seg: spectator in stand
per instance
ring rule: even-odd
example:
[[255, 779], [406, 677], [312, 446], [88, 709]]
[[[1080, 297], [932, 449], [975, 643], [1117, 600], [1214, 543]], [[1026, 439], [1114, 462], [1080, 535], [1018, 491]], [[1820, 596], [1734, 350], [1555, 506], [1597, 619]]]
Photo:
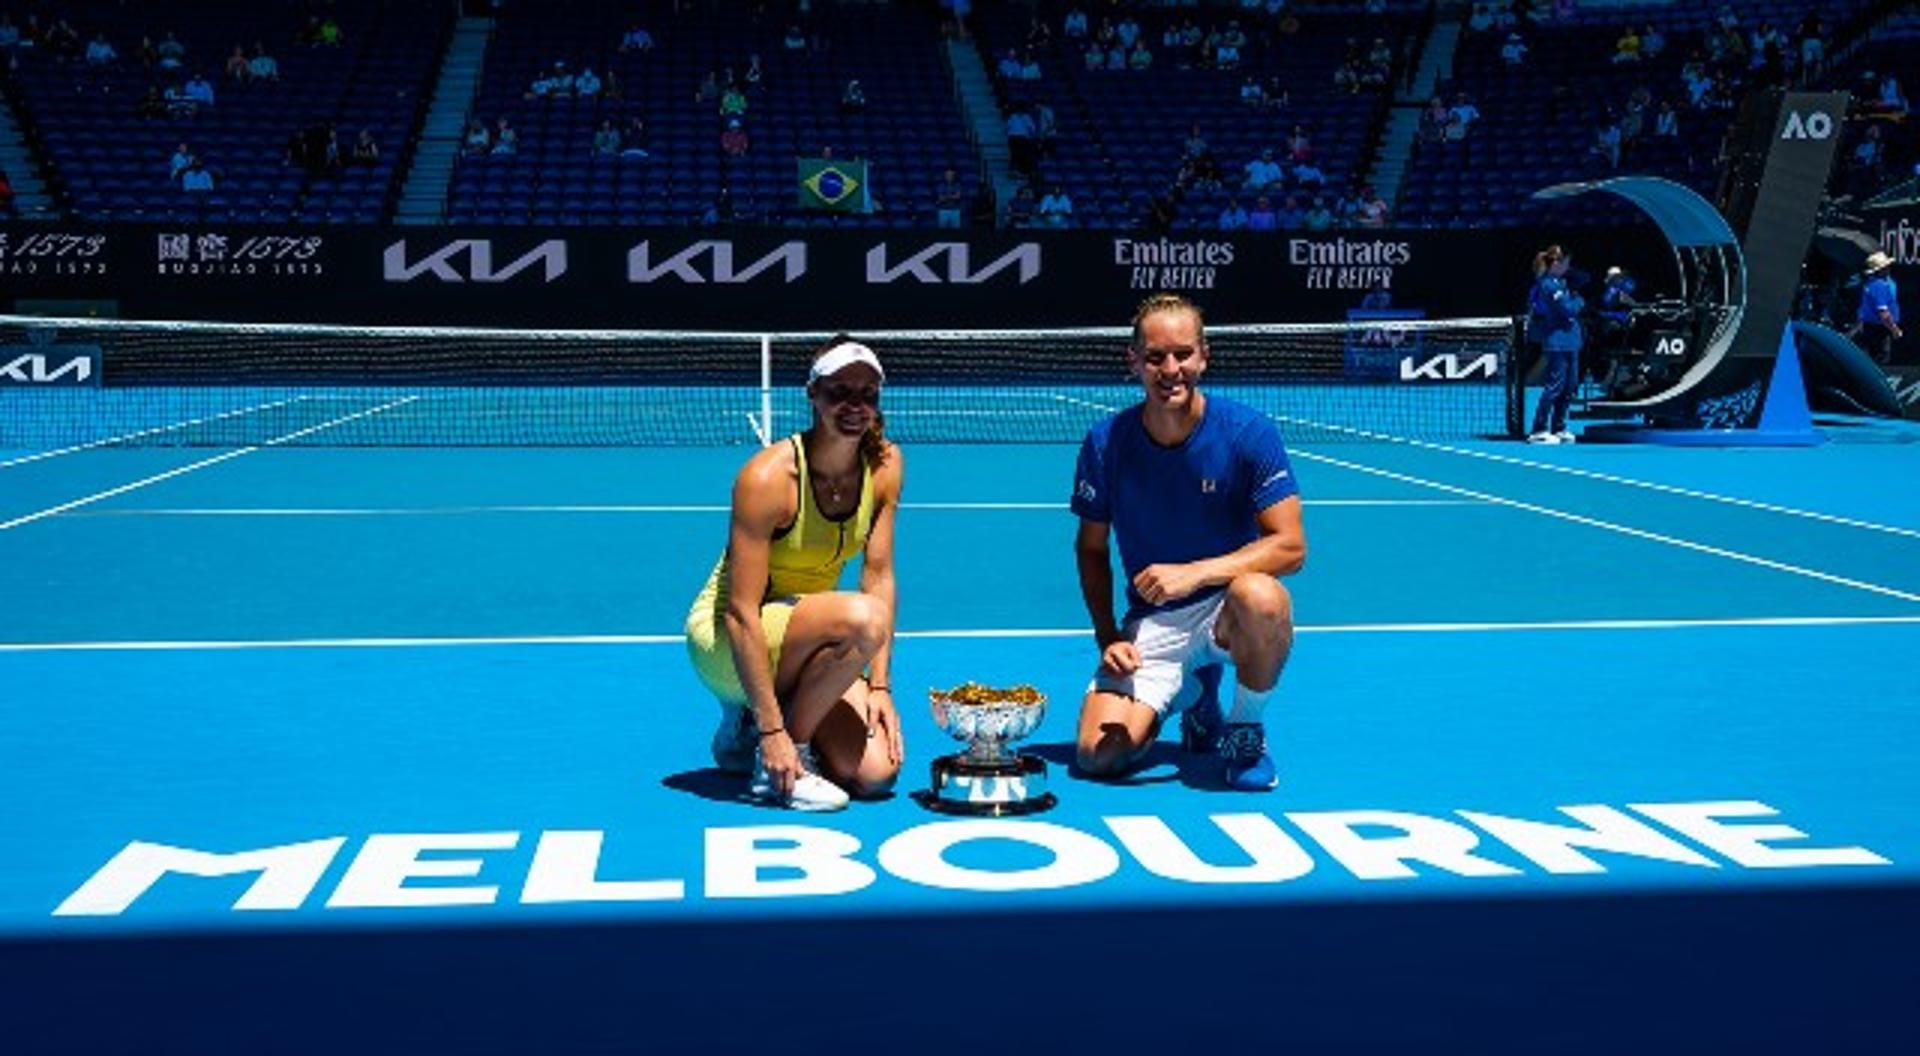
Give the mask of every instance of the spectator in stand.
[[174, 84], [167, 87], [163, 94], [168, 115], [176, 119], [191, 119], [197, 115], [198, 103], [189, 96], [181, 85]]
[[1897, 76], [1890, 71], [1881, 78], [1878, 87], [1878, 98], [1881, 109], [1885, 112], [1904, 116], [1909, 111], [1909, 105]]
[[0, 169], [0, 217], [13, 218], [15, 211], [15, 192], [5, 171]]
[[1229, 232], [1245, 229], [1249, 223], [1249, 213], [1240, 203], [1237, 198], [1229, 199], [1228, 203], [1220, 212], [1217, 223], [1220, 230]]
[[620, 136], [620, 153], [622, 157], [647, 159], [650, 155], [645, 146], [646, 138], [645, 122], [640, 116], [635, 115], [630, 117]]
[[1640, 61], [1643, 42], [1636, 29], [1630, 25], [1623, 30], [1621, 35], [1616, 41], [1611, 61], [1616, 64], [1629, 63], [1636, 63]]
[[86, 46], [84, 58], [88, 65], [98, 67], [112, 64], [118, 60], [117, 52], [103, 33], [96, 33], [92, 40]]
[[1243, 105], [1257, 109], [1263, 106], [1265, 102], [1265, 91], [1257, 76], [1250, 74], [1244, 78], [1239, 91], [1239, 98]]
[[1355, 218], [1357, 226], [1372, 229], [1379, 229], [1387, 227], [1390, 221], [1390, 208], [1372, 185], [1364, 185], [1359, 195]]
[[1663, 99], [1659, 104], [1655, 119], [1654, 136], [1658, 138], [1677, 138], [1679, 134], [1678, 115], [1671, 100]]
[[470, 119], [463, 141], [463, 152], [469, 156], [483, 155], [489, 152], [491, 145], [491, 138], [485, 125], [477, 119]]
[[1667, 42], [1665, 37], [1656, 24], [1648, 23], [1640, 35], [1640, 49], [1642, 57], [1650, 60], [1658, 57], [1664, 50]]
[[1301, 228], [1305, 226], [1305, 211], [1301, 208], [1297, 195], [1289, 194], [1283, 198], [1283, 203], [1278, 211], [1278, 224], [1281, 229], [1290, 230]]
[[1100, 71], [1106, 68], [1107, 55], [1106, 48], [1097, 41], [1090, 41], [1083, 53], [1083, 68], [1088, 71]]
[[1078, 42], [1086, 39], [1089, 34], [1088, 16], [1084, 9], [1077, 4], [1068, 11], [1063, 21], [1063, 35], [1069, 40]]
[[225, 65], [224, 72], [229, 79], [236, 82], [243, 82], [251, 78], [251, 66], [243, 45], [236, 44]]
[[859, 78], [848, 79], [841, 96], [839, 105], [842, 113], [850, 115], [864, 112], [867, 106], [867, 98]]
[[1071, 198], [1061, 186], [1057, 184], [1051, 186], [1047, 194], [1041, 198], [1036, 210], [1036, 215], [1041, 226], [1059, 229], [1067, 228], [1072, 224], [1073, 206]]
[[737, 158], [744, 156], [750, 148], [750, 139], [742, 120], [736, 116], [726, 119], [725, 126], [719, 137], [720, 148], [728, 157]]
[[490, 153], [495, 156], [517, 154], [517, 132], [511, 125], [507, 117], [503, 116], [498, 119], [493, 133]]
[[1311, 160], [1314, 150], [1311, 140], [1303, 125], [1295, 124], [1285, 141], [1288, 159], [1295, 164]]
[[1810, 12], [1803, 21], [1800, 32], [1800, 60], [1804, 75], [1811, 82], [1824, 77], [1826, 49], [1823, 24], [1816, 13]]
[[280, 80], [280, 71], [276, 60], [265, 48], [263, 42], [257, 41], [254, 47], [253, 54], [249, 61], [249, 73], [252, 80], [276, 82]]
[[1136, 43], [1128, 54], [1127, 63], [1128, 69], [1135, 71], [1142, 71], [1150, 69], [1153, 65], [1154, 59], [1152, 52], [1148, 49], [1144, 41]]
[[177, 146], [170, 159], [168, 181], [177, 183], [181, 176], [194, 161], [194, 156], [187, 142], [182, 141]]
[[997, 64], [996, 71], [1000, 79], [1005, 82], [1013, 82], [1021, 79], [1023, 65], [1017, 50], [1009, 47]]
[[379, 164], [380, 148], [373, 135], [371, 128], [363, 128], [357, 136], [352, 152], [352, 160], [354, 164], [371, 168]]
[[958, 180], [955, 170], [948, 168], [944, 173], [935, 193], [937, 227], [945, 229], [956, 229], [962, 227], [962, 213], [966, 199], [965, 189]]
[[1301, 226], [1308, 230], [1323, 231], [1330, 229], [1334, 223], [1334, 217], [1323, 196], [1317, 195], [1311, 199], [1311, 204], [1303, 216]]
[[1447, 129], [1452, 119], [1450, 111], [1443, 99], [1435, 95], [1422, 112], [1416, 131], [1416, 142], [1421, 149], [1437, 146], [1447, 138]]
[[719, 112], [722, 117], [744, 116], [748, 109], [749, 103], [744, 91], [738, 85], [730, 85], [724, 89], [721, 95], [719, 105]]
[[623, 35], [619, 48], [620, 53], [638, 53], [644, 55], [651, 52], [656, 45], [651, 33], [641, 23], [635, 22], [630, 25]]
[[215, 104], [215, 94], [213, 86], [202, 74], [197, 73], [182, 86], [183, 94], [199, 107], [212, 108]]
[[1523, 65], [1528, 49], [1521, 35], [1517, 31], [1509, 33], [1500, 53], [1503, 61], [1510, 68], [1516, 68]]
[[167, 31], [155, 49], [158, 67], [164, 70], [178, 69], [183, 64], [186, 51], [185, 46], [178, 41], [172, 31]]
[[1456, 93], [1454, 102], [1449, 111], [1450, 120], [1447, 126], [1447, 141], [1457, 143], [1466, 141], [1474, 123], [1480, 119], [1480, 112], [1465, 92]]
[[586, 67], [574, 80], [573, 89], [577, 98], [586, 99], [598, 97], [603, 89], [604, 83], [591, 67]]
[[807, 37], [799, 25], [795, 23], [789, 25], [782, 39], [783, 48], [790, 52], [803, 52], [807, 50], [808, 44]]
[[1123, 14], [1120, 22], [1115, 25], [1114, 32], [1121, 46], [1130, 49], [1141, 39], [1141, 28], [1131, 14]]
[[1264, 149], [1259, 157], [1248, 162], [1245, 167], [1246, 177], [1242, 185], [1245, 190], [1257, 192], [1277, 187], [1285, 181], [1285, 173], [1275, 158], [1273, 148]]
[[1261, 194], [1256, 200], [1254, 208], [1247, 215], [1245, 228], [1250, 231], [1273, 231], [1279, 228], [1279, 217], [1273, 206], [1270, 197]]
[[621, 145], [621, 136], [612, 119], [607, 118], [602, 120], [592, 139], [592, 153], [596, 156], [613, 156], [619, 153]]
[[1317, 164], [1310, 158], [1295, 165], [1292, 174], [1293, 181], [1300, 187], [1310, 189], [1317, 189], [1324, 186], [1327, 178], [1325, 174]]
[[1622, 149], [1622, 139], [1620, 125], [1610, 112], [1603, 115], [1595, 130], [1595, 141], [1589, 152], [1599, 158], [1611, 171], [1620, 168]]
[[0, 54], [11, 56], [21, 43], [22, 38], [19, 26], [14, 23], [9, 12], [0, 11]]
[[1031, 184], [1021, 183], [1007, 207], [1007, 226], [1011, 227], [1024, 228], [1032, 225], [1037, 204]]
[[182, 191], [190, 193], [202, 193], [214, 191], [215, 185], [213, 173], [205, 167], [196, 156], [181, 174], [180, 183]]
[[1183, 140], [1183, 160], [1197, 158], [1210, 153], [1210, 146], [1197, 122], [1190, 126], [1189, 135]]
[[1467, 28], [1471, 33], [1485, 33], [1494, 27], [1494, 4], [1487, 2], [1476, 2], [1473, 6], [1467, 24]]
[[1032, 50], [1028, 49], [1021, 56], [1018, 79], [1029, 82], [1041, 80], [1043, 75], [1042, 67], [1037, 57]]
[[1037, 125], [1031, 113], [1026, 108], [1017, 108], [1006, 117], [1005, 126], [1009, 147], [1009, 161], [1016, 171], [1024, 174], [1031, 173], [1038, 161], [1037, 140]]
[[338, 47], [343, 41], [343, 34], [341, 28], [333, 17], [328, 16], [322, 20], [319, 27], [317, 41], [320, 46], [331, 47]]

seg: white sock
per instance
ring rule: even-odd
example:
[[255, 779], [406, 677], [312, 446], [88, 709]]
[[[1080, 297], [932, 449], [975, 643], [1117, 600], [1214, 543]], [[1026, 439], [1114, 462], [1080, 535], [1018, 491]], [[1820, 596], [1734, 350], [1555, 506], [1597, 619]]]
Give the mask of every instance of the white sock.
[[1277, 680], [1275, 685], [1261, 691], [1255, 691], [1243, 684], [1236, 682], [1232, 705], [1226, 721], [1230, 724], [1261, 723], [1265, 706], [1277, 687]]

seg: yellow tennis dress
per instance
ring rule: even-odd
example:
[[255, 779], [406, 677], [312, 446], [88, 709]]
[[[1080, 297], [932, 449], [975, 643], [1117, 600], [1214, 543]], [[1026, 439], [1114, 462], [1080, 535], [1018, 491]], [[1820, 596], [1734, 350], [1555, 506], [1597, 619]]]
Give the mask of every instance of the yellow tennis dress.
[[[863, 463], [859, 505], [845, 520], [828, 519], [816, 503], [801, 436], [795, 434], [786, 441], [792, 446], [800, 484], [798, 511], [792, 524], [776, 534], [770, 545], [768, 564], [769, 579], [759, 614], [770, 653], [770, 670], [777, 672], [784, 638], [791, 614], [801, 595], [835, 590], [846, 561], [863, 552], [873, 514], [872, 470]], [[734, 663], [724, 619], [729, 589], [728, 561], [724, 552], [693, 604], [686, 620], [686, 642], [695, 672], [711, 692], [723, 702], [744, 707], [748, 702]]]

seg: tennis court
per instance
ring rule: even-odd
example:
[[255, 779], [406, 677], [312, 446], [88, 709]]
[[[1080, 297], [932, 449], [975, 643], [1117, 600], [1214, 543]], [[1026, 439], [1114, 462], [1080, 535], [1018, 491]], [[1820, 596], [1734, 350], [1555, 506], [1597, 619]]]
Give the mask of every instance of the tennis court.
[[[511, 448], [105, 447], [0, 451], [0, 798], [0, 977], [24, 1051], [334, 1049], [375, 1028], [389, 1045], [519, 1051], [599, 1045], [626, 1052], [664, 1017], [704, 1024], [717, 1049], [753, 1046], [726, 1018], [739, 1001], [891, 1047], [947, 1051], [1005, 1043], [1173, 1044], [1218, 1001], [1272, 1043], [1350, 1044], [1355, 1034], [1402, 1047], [1482, 1030], [1487, 1050], [1610, 1047], [1655, 1023], [1670, 1042], [1865, 1045], [1914, 990], [1920, 753], [1910, 659], [1920, 652], [1920, 502], [1909, 435], [1853, 433], [1817, 449], [1705, 452], [1459, 441], [1294, 439], [1311, 556], [1292, 584], [1301, 634], [1269, 721], [1283, 783], [1271, 796], [1231, 794], [1171, 741], [1135, 778], [1107, 784], [1068, 777], [1074, 714], [1094, 658], [1071, 564], [1070, 444], [907, 444], [908, 485], [898, 524], [899, 638], [895, 659], [909, 758], [898, 795], [830, 816], [797, 816], [748, 803], [705, 753], [716, 710], [686, 665], [679, 625], [723, 540], [729, 480], [750, 447]], [[932, 725], [922, 691], [967, 680], [1035, 683], [1054, 704], [1027, 748], [1051, 761], [1058, 808], [1027, 820], [942, 819], [913, 802], [930, 758], [958, 748]], [[1133, 980], [1164, 1000], [1114, 1007]], [[846, 1006], [819, 1011], [818, 989], [847, 985]]]

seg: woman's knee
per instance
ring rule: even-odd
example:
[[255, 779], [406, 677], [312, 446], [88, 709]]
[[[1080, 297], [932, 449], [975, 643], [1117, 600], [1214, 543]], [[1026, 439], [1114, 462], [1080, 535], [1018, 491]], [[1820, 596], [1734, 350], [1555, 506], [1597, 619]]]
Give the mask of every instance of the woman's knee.
[[865, 655], [871, 655], [883, 647], [892, 631], [892, 617], [890, 608], [881, 600], [865, 593], [850, 593], [843, 597], [839, 615], [839, 635], [843, 640], [859, 649]]
[[895, 786], [901, 768], [900, 763], [892, 759], [877, 737], [869, 740], [869, 747], [848, 784], [849, 793], [862, 798], [876, 798], [890, 793]]

